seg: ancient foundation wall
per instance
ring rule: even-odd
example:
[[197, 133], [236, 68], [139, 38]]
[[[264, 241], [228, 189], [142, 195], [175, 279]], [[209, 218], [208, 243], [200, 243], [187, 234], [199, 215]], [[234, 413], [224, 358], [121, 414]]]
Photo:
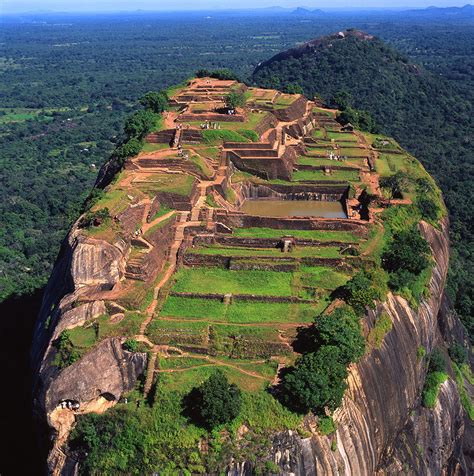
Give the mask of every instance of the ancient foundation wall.
[[323, 230], [346, 231], [363, 234], [367, 232], [368, 223], [363, 221], [347, 219], [332, 219], [308, 217], [296, 218], [266, 217], [246, 215], [242, 213], [228, 212], [221, 210], [216, 210], [215, 215], [215, 220], [230, 228], [241, 227], [245, 228], [254, 227], [263, 227], [276, 229], [297, 230]]
[[280, 120], [284, 122], [288, 122], [293, 121], [305, 115], [308, 100], [303, 96], [301, 96], [289, 106], [287, 108], [274, 110], [275, 116]]

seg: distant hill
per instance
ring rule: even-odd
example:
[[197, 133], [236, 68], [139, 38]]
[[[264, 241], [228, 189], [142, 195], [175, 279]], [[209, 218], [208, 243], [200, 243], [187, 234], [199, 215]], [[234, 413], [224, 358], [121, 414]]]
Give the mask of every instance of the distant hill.
[[[253, 75], [253, 81], [260, 86], [281, 89], [298, 85], [309, 98], [319, 95], [329, 104], [336, 93], [344, 91], [351, 95], [353, 107], [368, 111], [383, 128], [383, 132], [395, 137], [402, 145], [420, 159], [441, 185], [451, 216], [454, 243], [463, 259], [459, 265], [459, 273], [472, 277], [463, 279], [464, 284], [455, 285], [452, 293], [458, 304], [458, 310], [466, 317], [474, 315], [472, 289], [468, 285], [469, 280], [474, 278], [474, 268], [471, 257], [474, 250], [474, 212], [466, 205], [474, 198], [470, 181], [474, 173], [472, 158], [474, 154], [474, 128], [471, 96], [460, 94], [453, 84], [415, 64], [377, 38], [358, 30], [348, 30], [313, 40], [281, 53], [258, 65]], [[474, 328], [471, 320], [471, 333]]]
[[307, 16], [320, 15], [324, 15], [325, 13], [321, 10], [318, 9], [312, 10], [303, 7], [299, 7], [292, 11], [293, 16], [294, 15]]
[[455, 17], [458, 19], [466, 18], [474, 21], [474, 5], [467, 4], [462, 7], [445, 7], [443, 8], [439, 7], [431, 6], [425, 9], [415, 10], [409, 10], [408, 13], [412, 16], [417, 16], [425, 18], [448, 17]]

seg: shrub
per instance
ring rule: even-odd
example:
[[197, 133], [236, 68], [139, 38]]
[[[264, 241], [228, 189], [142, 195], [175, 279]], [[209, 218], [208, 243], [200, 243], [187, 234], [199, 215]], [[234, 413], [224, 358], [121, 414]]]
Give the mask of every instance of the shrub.
[[443, 382], [447, 380], [448, 376], [445, 372], [436, 371], [435, 372], [431, 372], [427, 375], [423, 392], [422, 399], [423, 405], [427, 408], [434, 408], [436, 403], [440, 387]]
[[122, 347], [126, 350], [130, 352], [138, 352], [139, 350], [139, 346], [140, 346], [139, 342], [134, 339], [127, 339], [122, 345]]
[[54, 360], [53, 364], [61, 369], [66, 367], [79, 360], [80, 356], [79, 352], [74, 348], [70, 339], [70, 335], [68, 330], [64, 330], [57, 339], [54, 343], [54, 345], [57, 349], [57, 353]]
[[137, 155], [141, 150], [143, 146], [143, 142], [136, 138], [131, 138], [120, 146], [115, 150], [115, 154], [118, 158], [123, 159]]
[[423, 347], [422, 345], [418, 347], [417, 352], [417, 359], [420, 360], [424, 358], [426, 354], [426, 350], [424, 346]]
[[82, 228], [88, 228], [101, 225], [102, 223], [110, 217], [109, 209], [106, 207], [97, 210], [93, 212], [88, 212], [80, 219], [79, 226]]
[[416, 205], [420, 211], [422, 217], [427, 220], [433, 222], [438, 220], [441, 211], [434, 199], [428, 196], [422, 195], [424, 196], [418, 196], [416, 200]]
[[388, 313], [384, 312], [377, 319], [374, 327], [370, 331], [367, 338], [369, 345], [374, 348], [380, 348], [384, 339], [385, 335], [391, 330], [393, 325], [392, 320]]
[[380, 180], [380, 185], [384, 190], [388, 192], [390, 198], [403, 198], [403, 191], [406, 187], [408, 183], [408, 178], [407, 174], [401, 171], [399, 171], [393, 175], [386, 177], [382, 177]]
[[289, 84], [284, 88], [284, 92], [288, 93], [289, 94], [304, 94], [304, 91], [302, 87], [298, 84]]
[[461, 345], [459, 343], [455, 342], [450, 346], [449, 351], [449, 355], [450, 357], [456, 364], [461, 365], [466, 362], [467, 358], [467, 352], [465, 348]]
[[355, 313], [348, 307], [335, 309], [331, 314], [322, 314], [315, 319], [315, 327], [316, 333], [315, 340], [318, 347], [333, 345], [339, 348], [340, 355], [340, 362], [347, 365], [351, 362], [357, 362], [365, 351], [365, 341], [361, 333], [359, 320]]
[[340, 350], [334, 346], [322, 346], [318, 352], [305, 354], [296, 361], [295, 366], [290, 368], [282, 378], [280, 386], [280, 396], [284, 404], [298, 412], [305, 413], [312, 411], [318, 414], [323, 413], [326, 407], [330, 410], [334, 410], [340, 405], [346, 386], [347, 369], [342, 360]]
[[240, 411], [241, 405], [241, 392], [235, 384], [230, 384], [222, 371], [216, 370], [201, 386], [193, 388], [189, 394], [183, 400], [184, 408], [187, 415], [198, 424], [211, 429], [219, 425], [229, 422], [237, 417]]
[[440, 350], [436, 348], [431, 353], [429, 361], [429, 367], [428, 365], [429, 372], [444, 372], [446, 369], [446, 360], [443, 354]]
[[238, 80], [238, 76], [231, 69], [223, 68], [212, 71], [205, 69], [201, 69], [196, 72], [196, 77], [200, 78], [205, 77], [209, 77], [222, 80]]
[[336, 431], [337, 428], [335, 423], [332, 417], [320, 417], [318, 423], [318, 428], [319, 432], [323, 435], [328, 435]]

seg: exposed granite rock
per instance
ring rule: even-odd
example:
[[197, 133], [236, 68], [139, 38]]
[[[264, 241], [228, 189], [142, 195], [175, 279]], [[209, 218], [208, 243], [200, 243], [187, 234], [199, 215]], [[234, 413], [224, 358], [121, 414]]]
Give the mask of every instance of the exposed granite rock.
[[138, 377], [144, 371], [146, 363], [146, 354], [140, 353], [131, 353], [122, 349], [121, 339], [116, 338], [103, 341], [80, 360], [62, 370], [49, 386], [45, 398], [45, 406], [48, 413], [52, 411], [61, 400], [73, 400], [81, 403], [91, 401], [101, 395], [107, 394], [108, 398], [118, 400], [123, 393], [132, 390]]
[[[147, 355], [142, 353], [130, 353], [122, 350], [121, 339], [108, 339], [100, 343], [80, 360], [62, 370], [54, 365], [56, 350], [54, 343], [64, 330], [80, 326], [107, 312], [103, 299], [91, 299], [97, 291], [112, 289], [124, 276], [126, 258], [130, 245], [121, 240], [113, 244], [80, 235], [78, 228], [74, 227], [65, 240], [44, 295], [41, 311], [36, 325], [32, 353], [32, 361], [36, 374], [34, 389], [34, 407], [36, 415], [43, 420], [47, 420], [56, 436], [61, 433], [67, 436], [70, 418], [51, 417], [61, 401], [66, 400], [78, 401], [81, 409], [95, 408], [99, 397], [105, 394], [108, 399], [118, 400], [124, 392], [131, 390], [134, 386], [138, 376], [145, 370]], [[55, 452], [60, 451], [55, 445]]]

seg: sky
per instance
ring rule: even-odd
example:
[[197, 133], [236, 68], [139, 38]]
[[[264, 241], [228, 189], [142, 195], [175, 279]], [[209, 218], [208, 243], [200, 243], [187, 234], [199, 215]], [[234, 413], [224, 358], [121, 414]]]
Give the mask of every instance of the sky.
[[[286, 0], [282, 1], [274, 0], [240, 0], [234, 3], [227, 0], [83, 0], [79, 1], [75, 0], [0, 0], [0, 13], [51, 11], [86, 11], [90, 12], [97, 11], [134, 11], [139, 9], [148, 11], [173, 10], [208, 10], [236, 8], [254, 8], [276, 6], [291, 8], [303, 5], [308, 8], [353, 8], [355, 2], [351, 0]], [[421, 8], [432, 6], [444, 7], [449, 6], [463, 6], [468, 0], [463, 1], [451, 0], [358, 0], [357, 7], [362, 8]]]

